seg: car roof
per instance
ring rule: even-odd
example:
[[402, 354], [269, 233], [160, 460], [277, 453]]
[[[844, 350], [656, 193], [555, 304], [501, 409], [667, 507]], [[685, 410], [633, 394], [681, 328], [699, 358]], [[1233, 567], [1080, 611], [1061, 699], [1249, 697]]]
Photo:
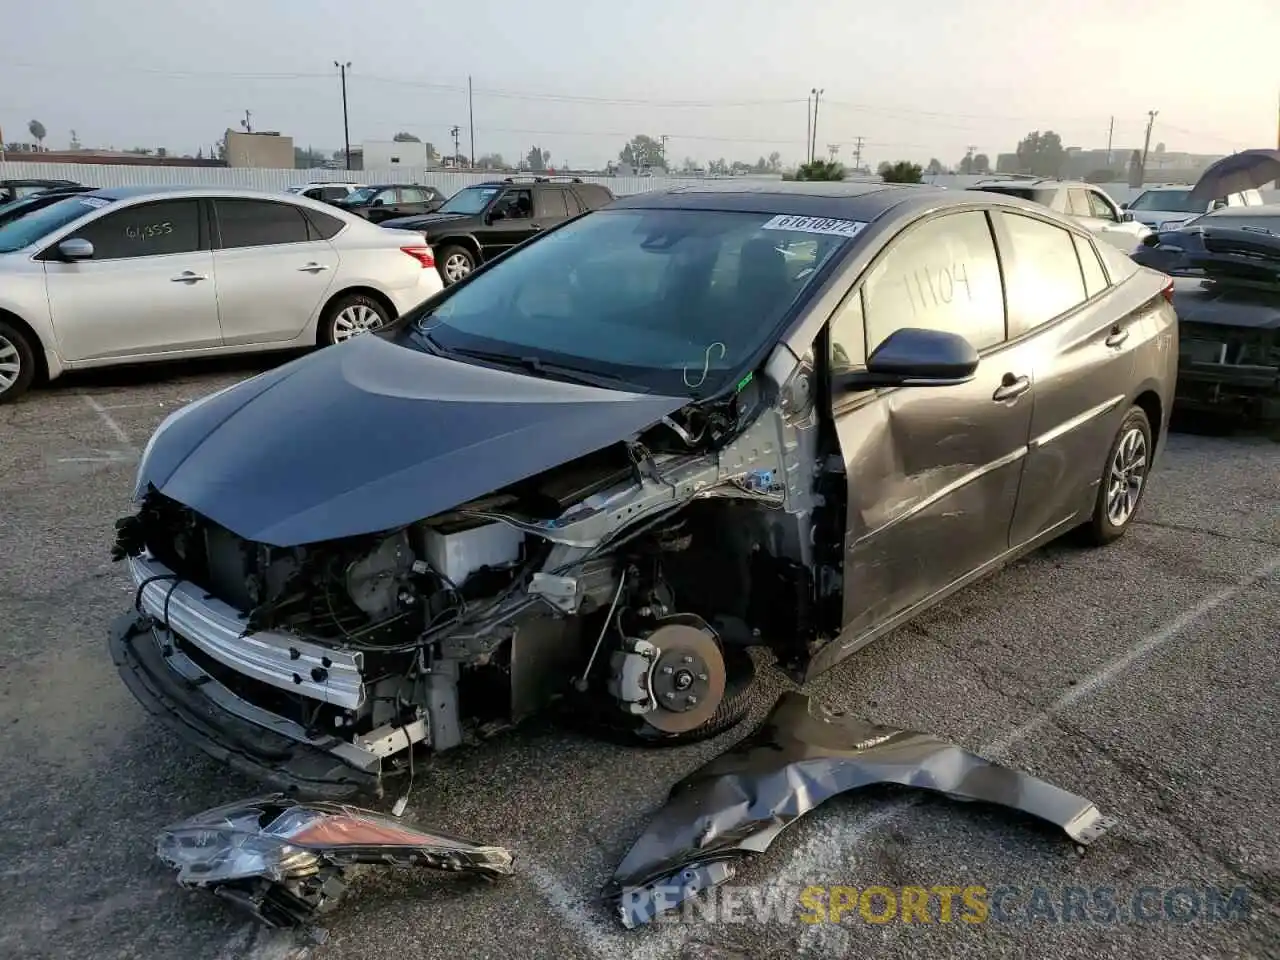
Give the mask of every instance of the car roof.
[[771, 181], [748, 183], [725, 181], [711, 181], [703, 184], [686, 184], [616, 199], [610, 208], [653, 208], [766, 212], [782, 215], [817, 216], [868, 221], [909, 199], [929, 199], [945, 205], [968, 193], [970, 203], [975, 197], [968, 191], [949, 191], [943, 188], [924, 184], [889, 184], [878, 181]]
[[297, 203], [307, 203], [306, 199], [295, 196], [283, 191], [268, 191], [234, 187], [176, 185], [150, 185], [148, 186], [125, 186], [96, 189], [85, 195], [115, 201], [119, 201], [154, 196], [158, 198], [175, 196], [274, 199], [285, 199]]
[[1239, 217], [1244, 216], [1250, 218], [1260, 217], [1265, 218], [1275, 217], [1280, 219], [1280, 203], [1270, 203], [1266, 204], [1243, 207], [1225, 207], [1203, 215], [1207, 218], [1224, 217]]

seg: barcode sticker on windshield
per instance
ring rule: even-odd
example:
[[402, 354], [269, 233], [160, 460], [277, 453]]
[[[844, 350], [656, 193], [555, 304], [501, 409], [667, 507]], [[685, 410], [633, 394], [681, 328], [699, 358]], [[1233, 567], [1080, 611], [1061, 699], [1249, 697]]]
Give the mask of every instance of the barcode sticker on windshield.
[[98, 197], [79, 197], [78, 199], [81, 204], [93, 208], [100, 208], [109, 204], [110, 200]]
[[762, 225], [762, 230], [791, 231], [838, 236], [852, 238], [868, 225], [864, 222], [841, 219], [791, 215], [779, 215]]

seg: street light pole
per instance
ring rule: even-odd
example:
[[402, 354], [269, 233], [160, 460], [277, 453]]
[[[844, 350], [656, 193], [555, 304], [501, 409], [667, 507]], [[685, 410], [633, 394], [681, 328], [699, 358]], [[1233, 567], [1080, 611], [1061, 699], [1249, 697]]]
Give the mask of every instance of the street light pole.
[[349, 132], [347, 91], [346, 86], [346, 72], [351, 66], [350, 62], [342, 63], [335, 60], [333, 65], [339, 68], [340, 72], [343, 109], [344, 141], [345, 149], [345, 170], [351, 171], [351, 152]]

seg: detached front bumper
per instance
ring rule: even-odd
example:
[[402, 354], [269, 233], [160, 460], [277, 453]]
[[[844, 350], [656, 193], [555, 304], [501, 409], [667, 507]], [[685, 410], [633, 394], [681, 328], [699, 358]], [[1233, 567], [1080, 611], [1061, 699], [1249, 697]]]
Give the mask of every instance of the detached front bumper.
[[171, 633], [146, 613], [130, 612], [113, 622], [108, 640], [113, 660], [127, 688], [152, 716], [208, 755], [249, 776], [295, 796], [311, 798], [344, 798], [360, 792], [379, 792], [381, 756], [331, 735], [312, 735], [300, 725], [243, 700], [178, 649]]

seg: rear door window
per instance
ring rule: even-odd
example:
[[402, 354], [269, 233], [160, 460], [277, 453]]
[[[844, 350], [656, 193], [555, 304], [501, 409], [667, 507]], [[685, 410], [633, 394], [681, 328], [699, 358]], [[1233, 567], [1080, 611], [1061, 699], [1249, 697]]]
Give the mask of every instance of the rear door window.
[[1001, 215], [1012, 248], [1005, 262], [1005, 275], [1007, 287], [1010, 337], [1017, 337], [1072, 310], [1087, 299], [1085, 282], [1072, 233], [1056, 225], [1027, 216], [1005, 212]]
[[564, 190], [560, 188], [546, 188], [535, 191], [535, 201], [536, 205], [535, 212], [537, 216], [563, 220], [569, 213], [566, 203]]
[[94, 247], [94, 260], [128, 259], [140, 257], [172, 255], [194, 252], [201, 250], [199, 201], [193, 199], [159, 201], [140, 204], [116, 211], [85, 225], [69, 236], [89, 241]]
[[952, 332], [966, 338], [978, 351], [1002, 342], [1005, 335], [1004, 297], [999, 264], [986, 213], [966, 212], [943, 216], [912, 228], [896, 242], [870, 271], [863, 286], [866, 320], [865, 350], [868, 357], [892, 333], [901, 328], [914, 327]]
[[1072, 236], [1081, 265], [1084, 278], [1087, 296], [1091, 298], [1106, 289], [1108, 282], [1106, 274], [1098, 256], [1095, 245], [1090, 241], [1078, 235], [1073, 234]]
[[307, 242], [310, 238], [306, 219], [300, 208], [291, 204], [247, 199], [217, 199], [214, 203], [221, 238], [220, 249], [230, 249]]
[[1090, 204], [1088, 191], [1081, 189], [1069, 189], [1067, 192], [1068, 196], [1067, 211], [1070, 215], [1080, 217], [1089, 217], [1098, 216], [1093, 211]]

